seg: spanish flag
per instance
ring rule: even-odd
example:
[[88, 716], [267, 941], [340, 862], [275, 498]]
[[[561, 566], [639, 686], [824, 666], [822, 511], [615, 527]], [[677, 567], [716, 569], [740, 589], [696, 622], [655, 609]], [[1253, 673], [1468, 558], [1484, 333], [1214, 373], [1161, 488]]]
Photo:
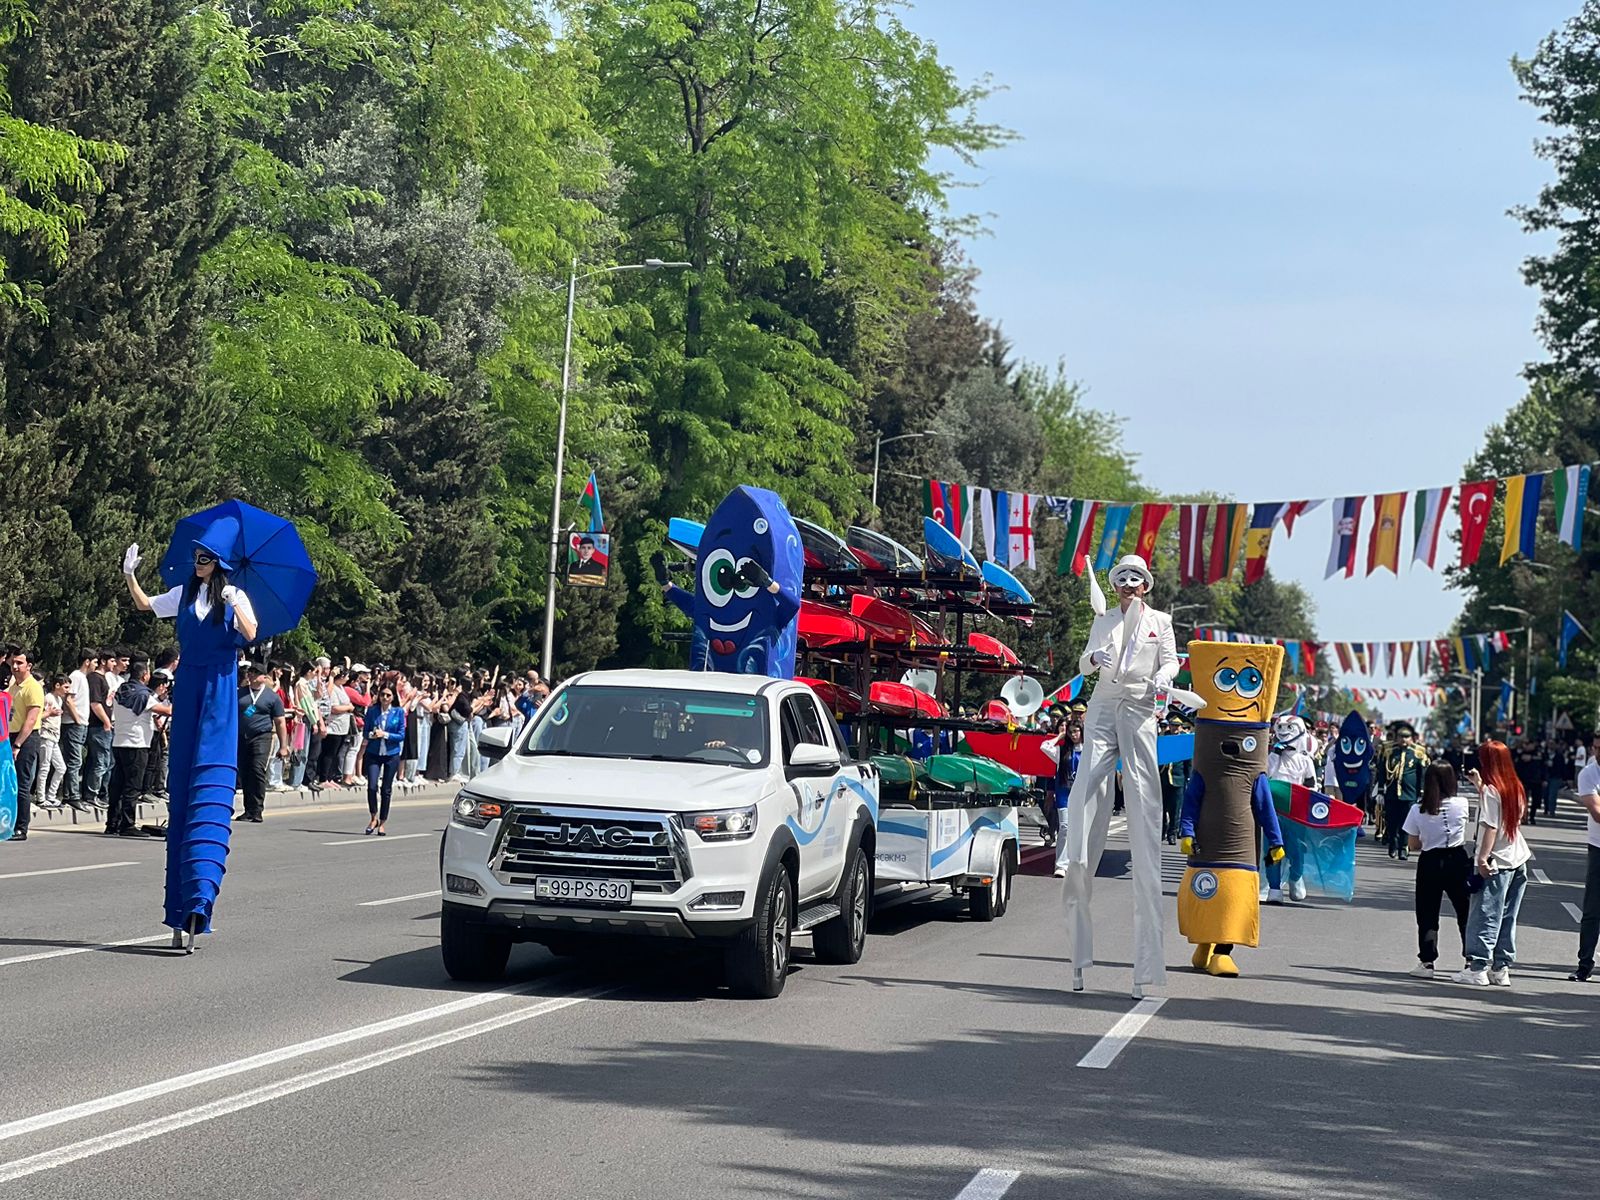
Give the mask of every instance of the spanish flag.
[[1379, 568], [1386, 568], [1397, 575], [1400, 551], [1401, 524], [1406, 496], [1404, 492], [1378, 495], [1374, 497], [1373, 522], [1369, 537], [1367, 571], [1369, 575]]

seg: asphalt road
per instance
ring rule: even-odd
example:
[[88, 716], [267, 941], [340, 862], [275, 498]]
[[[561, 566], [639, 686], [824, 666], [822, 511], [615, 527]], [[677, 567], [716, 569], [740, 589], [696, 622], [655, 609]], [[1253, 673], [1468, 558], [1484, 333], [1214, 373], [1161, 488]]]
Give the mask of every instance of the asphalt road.
[[[519, 947], [502, 989], [457, 987], [438, 961], [435, 857], [447, 803], [437, 797], [399, 803], [386, 840], [360, 837], [365, 807], [270, 810], [266, 824], [238, 829], [214, 933], [191, 958], [172, 956], [159, 927], [163, 845], [54, 830], [40, 821], [27, 845], [0, 847], [0, 996], [10, 1022], [0, 1073], [0, 1197], [604, 1198], [751, 1197], [989, 1198], [1218, 1196], [1453, 1197], [1482, 1190], [1549, 1198], [1595, 1195], [1595, 1119], [1600, 1110], [1600, 987], [1570, 984], [1584, 853], [1576, 807], [1566, 800], [1559, 823], [1529, 831], [1548, 883], [1529, 887], [1514, 988], [1474, 990], [1406, 978], [1414, 954], [1410, 869], [1363, 845], [1356, 902], [1267, 909], [1262, 948], [1238, 953], [1244, 977], [1230, 982], [1193, 974], [1171, 914], [1166, 952], [1172, 979], [1160, 1004], [1129, 999], [1131, 929], [1124, 840], [1114, 835], [1096, 895], [1104, 956], [1081, 996], [1067, 992], [1058, 883], [1043, 873], [1020, 879], [1010, 913], [994, 925], [975, 924], [950, 900], [907, 903], [881, 913], [861, 964], [832, 968], [801, 959], [778, 1001], [732, 1001], [702, 965], [647, 958], [594, 969]], [[1104, 1039], [1132, 1013], [1149, 1018], [1120, 1049]], [[1182, 866], [1169, 849], [1165, 885], [1172, 894]]]

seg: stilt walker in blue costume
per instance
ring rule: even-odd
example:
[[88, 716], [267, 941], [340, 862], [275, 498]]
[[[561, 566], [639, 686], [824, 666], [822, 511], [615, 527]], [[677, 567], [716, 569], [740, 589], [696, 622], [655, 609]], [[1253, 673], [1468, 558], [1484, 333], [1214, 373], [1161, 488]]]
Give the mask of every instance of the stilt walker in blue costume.
[[297, 532], [284, 520], [235, 500], [181, 521], [161, 566], [163, 578], [173, 586], [153, 597], [146, 594], [135, 577], [141, 560], [137, 543], [127, 550], [122, 568], [135, 607], [175, 621], [180, 654], [173, 691], [169, 738], [169, 811], [164, 924], [174, 929], [172, 948], [192, 951], [196, 934], [208, 933], [228, 854], [237, 777], [239, 650], [254, 640], [286, 632], [298, 623], [316, 578]]

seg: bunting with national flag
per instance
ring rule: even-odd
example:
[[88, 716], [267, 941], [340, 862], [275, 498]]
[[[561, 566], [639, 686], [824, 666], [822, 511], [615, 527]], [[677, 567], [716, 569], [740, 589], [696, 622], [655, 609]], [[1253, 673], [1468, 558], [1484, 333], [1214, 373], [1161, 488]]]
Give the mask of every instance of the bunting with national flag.
[[1347, 579], [1355, 574], [1361, 515], [1365, 496], [1342, 497], [1334, 501], [1331, 545], [1324, 578], [1329, 578], [1342, 573]]
[[1447, 486], [1417, 491], [1413, 496], [1413, 536], [1414, 542], [1412, 563], [1422, 561], [1430, 568], [1434, 567], [1443, 518], [1451, 493], [1452, 488]]
[[1186, 585], [1203, 581], [1205, 566], [1204, 550], [1208, 508], [1202, 504], [1184, 504], [1180, 510], [1179, 541], [1179, 572], [1180, 584]]
[[1287, 536], [1293, 537], [1295, 522], [1302, 516], [1314, 510], [1324, 502], [1320, 499], [1313, 500], [1301, 500], [1288, 503], [1283, 514], [1283, 522]]
[[1251, 584], [1259, 581], [1264, 577], [1273, 530], [1288, 506], [1285, 502], [1273, 502], [1255, 505], [1246, 534], [1244, 583]]
[[1458, 494], [1458, 505], [1461, 524], [1460, 565], [1464, 568], [1474, 565], [1479, 557], [1494, 499], [1497, 479], [1461, 484]]
[[1385, 568], [1398, 575], [1401, 534], [1401, 521], [1406, 493], [1377, 494], [1373, 498], [1372, 526], [1370, 531], [1366, 573], [1370, 575], [1380, 568]]
[[1535, 558], [1535, 545], [1538, 512], [1544, 478], [1543, 474], [1523, 474], [1507, 478], [1504, 508], [1504, 534], [1500, 558], [1502, 565], [1518, 554], [1529, 560]]
[[1566, 467], [1552, 473], [1553, 499], [1559, 541], [1576, 550], [1581, 549], [1583, 519], [1590, 483], [1591, 469], [1589, 465]]
[[1240, 504], [1218, 504], [1212, 507], [1212, 544], [1205, 582], [1212, 584], [1231, 577], [1238, 564], [1243, 547], [1249, 516], [1249, 506]]
[[1022, 565], [1034, 570], [1036, 566], [1034, 535], [1032, 528], [1034, 496], [1026, 493], [1007, 493], [1009, 509], [1007, 566], [1012, 569]]
[[1091, 500], [1051, 497], [1046, 500], [1048, 508], [1062, 519], [1067, 528], [1058, 564], [1058, 574], [1064, 576], [1069, 573], [1081, 575], [1086, 565], [1086, 559], [1092, 538], [1097, 503]]
[[1117, 554], [1131, 516], [1132, 504], [1112, 504], [1105, 507], [1103, 526], [1094, 563], [1094, 570], [1101, 571], [1109, 570], [1117, 560]]
[[605, 528], [601, 502], [596, 474], [591, 471], [579, 502], [580, 506], [588, 512], [588, 523], [587, 532], [594, 533], [603, 532]]
[[1009, 504], [1007, 491], [983, 488], [978, 490], [977, 501], [987, 560], [1002, 565], [1008, 565], [1009, 549], [1009, 539], [1007, 528], [1009, 521]]
[[1587, 638], [1591, 635], [1578, 621], [1570, 611], [1563, 611], [1563, 618], [1558, 643], [1558, 660], [1559, 668], [1564, 670], [1566, 666], [1568, 649], [1572, 641], [1580, 634]]
[[1402, 668], [1402, 672], [1406, 674], [1410, 674], [1411, 669], [1410, 665], [1414, 642], [1410, 641], [1402, 641], [1400, 644], [1400, 652]]
[[1174, 505], [1162, 503], [1146, 503], [1142, 506], [1141, 517], [1135, 551], [1148, 565], [1153, 563], [1155, 544], [1161, 527]]
[[961, 537], [965, 523], [970, 540], [970, 524], [964, 521], [964, 510], [966, 505], [967, 489], [960, 485], [931, 479], [925, 481], [922, 498], [924, 516], [933, 519], [954, 535]]

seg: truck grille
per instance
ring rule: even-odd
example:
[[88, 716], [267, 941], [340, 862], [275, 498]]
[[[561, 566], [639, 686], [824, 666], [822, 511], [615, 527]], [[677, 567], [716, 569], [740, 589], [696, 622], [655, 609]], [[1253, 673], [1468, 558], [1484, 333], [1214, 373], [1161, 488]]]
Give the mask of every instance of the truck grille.
[[489, 867], [498, 880], [509, 885], [532, 887], [537, 876], [633, 880], [635, 893], [671, 893], [692, 875], [683, 830], [674, 816], [656, 813], [518, 805], [504, 818]]

